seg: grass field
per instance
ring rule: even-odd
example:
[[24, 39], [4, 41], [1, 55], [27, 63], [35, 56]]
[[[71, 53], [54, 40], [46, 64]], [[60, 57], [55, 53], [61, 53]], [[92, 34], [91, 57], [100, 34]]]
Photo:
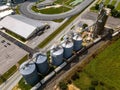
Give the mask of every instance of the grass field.
[[38, 13], [47, 14], [58, 14], [63, 13], [67, 11], [72, 10], [70, 8], [63, 6], [57, 8], [53, 7], [49, 8], [39, 9], [37, 7], [33, 6], [32, 9], [34, 11]]
[[56, 0], [55, 3], [59, 4], [63, 4], [68, 6], [73, 7], [81, 3], [83, 0]]
[[115, 6], [114, 5], [116, 4], [117, 0], [112, 0], [111, 5]]
[[27, 84], [25, 84], [25, 81], [23, 77], [19, 82], [18, 84], [18, 88], [20, 88], [20, 90], [29, 90], [33, 87]]
[[74, 1], [72, 0], [56, 0], [55, 3], [59, 4], [63, 4], [68, 5], [72, 2]]
[[120, 10], [120, 2], [119, 2], [116, 8], [116, 10]]
[[120, 39], [118, 40], [109, 46], [96, 57], [87, 65], [81, 73], [79, 73], [80, 78], [72, 82], [78, 87], [82, 89], [80, 90], [94, 90], [94, 89], [90, 89], [91, 88], [95, 88], [95, 89], [96, 90], [120, 90]]
[[58, 14], [63, 13], [72, 9], [62, 6], [58, 8], [51, 7], [53, 8], [42, 9], [38, 11], [41, 13], [46, 14]]
[[111, 0], [105, 0], [104, 4], [105, 2], [105, 5], [108, 5], [110, 1]]

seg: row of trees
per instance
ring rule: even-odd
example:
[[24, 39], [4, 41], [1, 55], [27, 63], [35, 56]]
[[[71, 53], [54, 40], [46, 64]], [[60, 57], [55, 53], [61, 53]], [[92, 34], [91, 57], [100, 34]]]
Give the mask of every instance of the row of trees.
[[[111, 9], [111, 16], [118, 18], [120, 18], [120, 11], [116, 10], [114, 6], [110, 4], [109, 3], [106, 7]], [[96, 4], [95, 6], [95, 10], [99, 10], [99, 4]]]

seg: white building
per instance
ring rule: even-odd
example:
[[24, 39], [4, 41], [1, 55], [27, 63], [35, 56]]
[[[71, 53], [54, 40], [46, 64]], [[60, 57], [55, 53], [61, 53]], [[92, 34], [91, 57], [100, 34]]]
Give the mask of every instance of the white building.
[[30, 19], [21, 15], [11, 15], [6, 17], [0, 21], [0, 25], [2, 28], [6, 28], [5, 29], [10, 31], [24, 38], [25, 39], [27, 39], [31, 37], [31, 36], [45, 27], [45, 24], [35, 20]]
[[5, 11], [3, 10], [9, 9], [9, 6], [7, 5], [4, 5], [0, 6], [0, 11]]
[[4, 18], [4, 17], [12, 14], [13, 13], [15, 12], [12, 10], [7, 10], [5, 11], [0, 12], [0, 19]]

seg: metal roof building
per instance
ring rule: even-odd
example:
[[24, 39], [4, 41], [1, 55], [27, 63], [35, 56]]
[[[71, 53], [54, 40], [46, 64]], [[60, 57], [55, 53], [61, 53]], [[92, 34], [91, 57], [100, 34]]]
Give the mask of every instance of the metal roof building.
[[11, 10], [8, 10], [0, 12], [0, 19], [4, 18], [6, 16], [10, 15], [15, 11]]
[[10, 15], [12, 16], [8, 16], [3, 19], [0, 21], [0, 25], [1, 27], [6, 29], [22, 37], [26, 39], [30, 38], [32, 35], [42, 29], [42, 28], [46, 25], [40, 22], [41, 21], [36, 21], [28, 18], [21, 15]]
[[3, 5], [1, 6], [0, 7], [0, 11], [2, 11], [8, 9], [10, 7], [7, 5]]

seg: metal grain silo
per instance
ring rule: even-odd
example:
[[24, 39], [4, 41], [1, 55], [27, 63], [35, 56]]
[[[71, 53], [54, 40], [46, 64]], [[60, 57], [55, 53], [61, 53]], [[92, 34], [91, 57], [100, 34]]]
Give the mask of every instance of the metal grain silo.
[[75, 34], [73, 37], [73, 44], [74, 42], [73, 50], [76, 51], [80, 50], [82, 46], [82, 39], [80, 35], [79, 34]]
[[35, 58], [35, 62], [38, 72], [42, 74], [47, 74], [49, 69], [49, 65], [47, 60], [47, 56], [43, 54], [39, 53], [38, 53], [34, 56], [37, 56]]
[[72, 55], [73, 46], [73, 42], [68, 38], [64, 39], [62, 42], [62, 46], [64, 50], [64, 52], [63, 57], [67, 59], [68, 58]]
[[50, 54], [51, 52], [52, 64], [56, 66], [60, 65], [63, 61], [63, 51], [64, 51], [62, 47], [58, 45], [59, 46], [53, 46], [51, 49]]
[[35, 64], [33, 61], [28, 61], [24, 62], [22, 65], [21, 63], [20, 69], [19, 67], [20, 72], [28, 84], [32, 85], [32, 86], [39, 82], [39, 78]]

